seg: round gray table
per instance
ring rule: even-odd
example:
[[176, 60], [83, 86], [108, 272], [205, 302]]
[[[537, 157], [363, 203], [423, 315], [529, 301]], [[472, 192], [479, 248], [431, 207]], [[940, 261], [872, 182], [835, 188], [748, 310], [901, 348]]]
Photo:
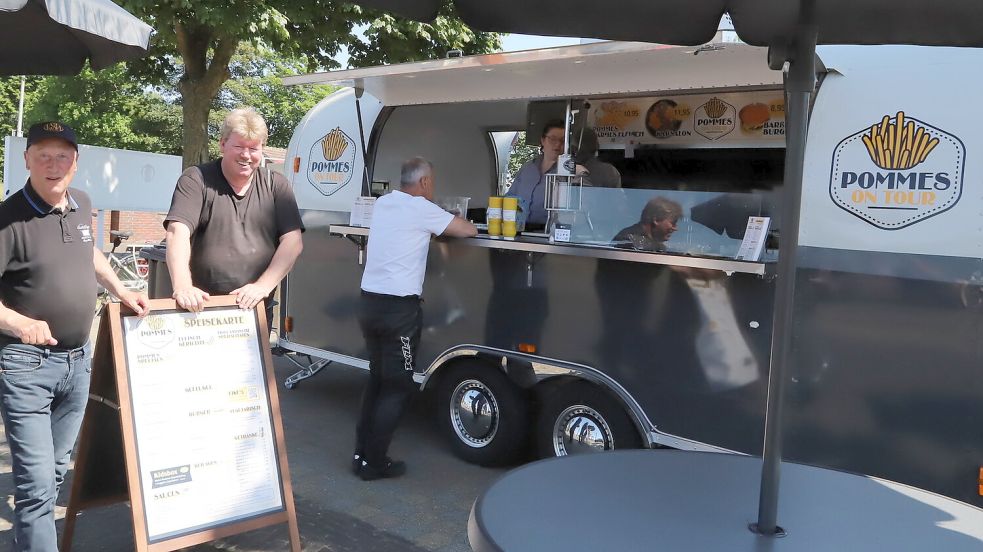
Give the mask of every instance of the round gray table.
[[885, 550], [898, 551], [983, 551], [983, 510], [930, 492], [874, 478], [783, 462], [777, 523], [788, 533], [782, 538], [756, 536], [747, 527], [757, 519], [761, 459], [756, 457], [663, 450], [632, 450], [545, 460], [517, 468], [501, 477], [474, 502], [469, 522], [469, 540], [475, 552], [684, 550], [737, 552]]

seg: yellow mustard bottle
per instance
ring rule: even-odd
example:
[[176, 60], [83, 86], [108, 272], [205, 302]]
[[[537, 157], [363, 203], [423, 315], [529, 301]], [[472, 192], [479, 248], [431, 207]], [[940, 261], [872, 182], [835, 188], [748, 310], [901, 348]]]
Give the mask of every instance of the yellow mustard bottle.
[[518, 205], [518, 198], [514, 197], [503, 197], [502, 220], [502, 234], [505, 240], [514, 240], [516, 235], [516, 221]]
[[487, 231], [489, 236], [494, 237], [500, 237], [502, 234], [502, 214], [503, 198], [498, 196], [493, 196], [489, 198], [486, 218], [487, 222]]

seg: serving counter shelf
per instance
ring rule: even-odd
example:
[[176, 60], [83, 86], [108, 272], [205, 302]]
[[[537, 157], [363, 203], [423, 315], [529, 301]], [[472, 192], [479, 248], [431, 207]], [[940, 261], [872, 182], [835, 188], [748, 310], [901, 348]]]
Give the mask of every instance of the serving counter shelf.
[[[521, 252], [564, 255], [693, 268], [717, 270], [729, 273], [744, 273], [764, 276], [775, 263], [751, 262], [709, 257], [699, 257], [681, 254], [661, 253], [634, 251], [607, 246], [572, 243], [551, 243], [548, 239], [519, 236], [514, 240], [494, 238], [481, 233], [478, 237], [460, 240], [472, 246]], [[346, 237], [359, 244], [360, 250], [364, 247], [369, 232], [368, 228], [345, 225], [331, 225], [329, 229], [331, 234]]]

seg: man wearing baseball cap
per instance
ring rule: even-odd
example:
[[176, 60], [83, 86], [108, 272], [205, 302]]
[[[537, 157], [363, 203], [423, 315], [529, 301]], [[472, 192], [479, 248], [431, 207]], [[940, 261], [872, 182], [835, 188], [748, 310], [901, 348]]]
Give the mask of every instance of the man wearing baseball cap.
[[126, 289], [114, 273], [103, 253], [94, 247], [91, 225], [91, 199], [82, 191], [69, 188], [77, 171], [78, 149], [75, 131], [60, 122], [48, 121], [29, 128], [25, 158], [30, 180], [0, 205], [0, 408], [11, 453], [14, 484], [14, 551], [53, 551], [58, 549], [53, 507], [67, 470], [88, 397], [91, 354], [89, 336], [94, 314], [97, 281], [142, 317], [149, 305], [146, 296]]

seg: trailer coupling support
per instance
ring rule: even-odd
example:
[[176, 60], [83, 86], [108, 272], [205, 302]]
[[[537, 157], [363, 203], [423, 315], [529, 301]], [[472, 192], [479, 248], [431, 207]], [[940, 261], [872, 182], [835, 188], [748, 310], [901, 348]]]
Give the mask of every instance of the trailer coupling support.
[[286, 355], [286, 358], [301, 369], [288, 377], [284, 381], [284, 387], [289, 390], [294, 388], [299, 382], [313, 377], [325, 367], [333, 361], [323, 359], [313, 362], [305, 366], [299, 362], [291, 355]]

